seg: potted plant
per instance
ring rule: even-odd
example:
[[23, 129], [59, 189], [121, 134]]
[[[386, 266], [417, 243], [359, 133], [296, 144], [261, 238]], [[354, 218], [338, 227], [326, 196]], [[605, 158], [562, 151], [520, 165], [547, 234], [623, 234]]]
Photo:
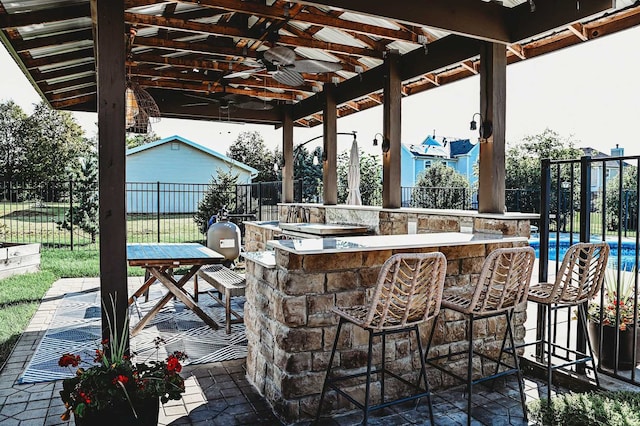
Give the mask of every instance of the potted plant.
[[[134, 362], [132, 358], [126, 355], [125, 349], [127, 345], [124, 337], [110, 332], [110, 339], [101, 342], [100, 348], [96, 350], [93, 362], [84, 361], [77, 355], [66, 353], [62, 355], [59, 361], [60, 366], [77, 368], [75, 376], [64, 380], [60, 394], [67, 410], [61, 415], [61, 420], [69, 420], [72, 412], [77, 425], [157, 425], [159, 402], [165, 403], [169, 400], [179, 400], [185, 389], [184, 380], [179, 374], [182, 368], [181, 361], [187, 357], [184, 353], [175, 351], [165, 359], [139, 363]], [[164, 342], [161, 338], [156, 338], [154, 342], [157, 349]], [[91, 365], [83, 369], [82, 364]], [[129, 327], [127, 319], [125, 326]]]
[[[600, 362], [603, 367], [613, 369], [615, 360], [615, 351], [618, 350], [618, 362], [617, 369], [622, 370], [629, 370], [635, 368], [635, 364], [633, 360], [634, 346], [634, 336], [637, 336], [635, 351], [640, 362], [640, 339], [639, 328], [634, 321], [634, 311], [636, 304], [636, 296], [634, 291], [636, 271], [626, 272], [621, 272], [619, 285], [620, 289], [619, 297], [617, 291], [618, 283], [616, 270], [608, 269], [604, 282], [604, 300], [603, 309], [601, 309], [600, 300], [590, 301], [587, 314], [589, 321], [589, 339], [596, 355], [602, 346]], [[615, 346], [616, 333], [618, 333], [618, 347]], [[602, 321], [602, 342], [600, 332], [600, 325]], [[619, 324], [616, 331], [618, 313], [619, 311]]]

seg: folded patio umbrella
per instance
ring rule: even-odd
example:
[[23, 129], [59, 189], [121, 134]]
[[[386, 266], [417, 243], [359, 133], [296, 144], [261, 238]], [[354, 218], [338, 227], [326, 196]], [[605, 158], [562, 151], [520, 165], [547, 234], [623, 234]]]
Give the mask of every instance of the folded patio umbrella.
[[350, 153], [348, 175], [348, 195], [346, 204], [353, 205], [362, 205], [360, 190], [359, 191], [360, 179], [360, 170], [358, 146], [354, 136]]

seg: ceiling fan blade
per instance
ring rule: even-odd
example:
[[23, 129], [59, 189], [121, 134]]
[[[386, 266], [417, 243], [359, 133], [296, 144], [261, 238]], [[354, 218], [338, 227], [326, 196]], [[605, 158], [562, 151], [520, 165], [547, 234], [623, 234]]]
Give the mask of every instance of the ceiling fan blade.
[[302, 60], [298, 60], [293, 63], [293, 67], [288, 68], [295, 71], [303, 73], [312, 73], [310, 74], [333, 72], [338, 71], [342, 69], [342, 65], [339, 63], [321, 60], [307, 59]]
[[210, 103], [203, 102], [201, 103], [197, 103], [183, 104], [182, 107], [191, 107], [202, 106], [206, 106], [210, 104]]
[[283, 46], [277, 46], [265, 51], [263, 55], [265, 60], [275, 64], [282, 65], [290, 65], [294, 63], [296, 56], [295, 52], [291, 49], [287, 47]]
[[263, 101], [255, 100], [251, 100], [251, 101], [235, 104], [240, 108], [250, 110], [257, 110], [257, 111], [261, 110], [265, 111], [267, 110], [271, 110], [274, 108], [272, 104]]
[[247, 78], [253, 74], [261, 72], [265, 70], [265, 66], [260, 68], [253, 69], [249, 69], [233, 72], [222, 77], [226, 79], [241, 78]]
[[275, 80], [280, 83], [289, 86], [295, 87], [304, 84], [304, 79], [301, 74], [296, 71], [291, 70], [287, 68], [284, 68], [277, 71], [272, 75]]
[[184, 96], [196, 99], [205, 101], [210, 103], [213, 102], [218, 102], [218, 100], [214, 98], [206, 96], [195, 95], [186, 93], [185, 92]]

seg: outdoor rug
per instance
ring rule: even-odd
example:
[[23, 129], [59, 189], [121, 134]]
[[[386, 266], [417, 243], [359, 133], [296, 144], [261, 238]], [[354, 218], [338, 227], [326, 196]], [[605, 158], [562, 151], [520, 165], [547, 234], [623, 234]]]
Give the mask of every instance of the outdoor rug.
[[[208, 294], [200, 294], [198, 305], [221, 326], [218, 330], [213, 330], [178, 300], [172, 300], [135, 336], [131, 338], [131, 350], [135, 355], [134, 361], [141, 362], [165, 359], [168, 354], [178, 350], [186, 353], [188, 357], [183, 365], [198, 364], [242, 358], [247, 355], [247, 343], [244, 324], [233, 324], [229, 336], [225, 331], [225, 312], [223, 307], [218, 304]], [[89, 292], [79, 292], [66, 294], [56, 310], [53, 320], [23, 374], [19, 379], [18, 383], [32, 383], [55, 380], [71, 377], [76, 370], [58, 366], [58, 360], [63, 353], [71, 353], [80, 355], [82, 359], [91, 363], [100, 344], [101, 338], [101, 317], [99, 289]], [[131, 327], [135, 326], [139, 319], [155, 305], [159, 298], [166, 294], [162, 285], [157, 283], [151, 286], [149, 302], [143, 302], [143, 297], [129, 308]], [[232, 308], [239, 313], [243, 313], [244, 297], [232, 298]], [[154, 342], [157, 337], [163, 338], [163, 343], [157, 349]]]

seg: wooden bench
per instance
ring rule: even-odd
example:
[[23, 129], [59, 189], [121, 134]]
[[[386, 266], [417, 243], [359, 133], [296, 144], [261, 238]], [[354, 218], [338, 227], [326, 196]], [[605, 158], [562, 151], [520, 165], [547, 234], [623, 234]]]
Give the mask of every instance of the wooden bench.
[[[194, 293], [198, 295], [198, 277], [202, 278], [209, 284], [216, 289], [220, 296], [216, 296], [213, 292], [207, 292], [214, 300], [225, 307], [226, 323], [226, 333], [230, 334], [231, 328], [231, 324], [242, 323], [244, 318], [231, 308], [230, 297], [245, 296], [245, 291], [246, 281], [244, 277], [221, 265], [216, 264], [202, 267], [198, 272], [194, 280]], [[232, 314], [236, 319], [231, 319]], [[219, 297], [223, 297], [224, 301]]]

